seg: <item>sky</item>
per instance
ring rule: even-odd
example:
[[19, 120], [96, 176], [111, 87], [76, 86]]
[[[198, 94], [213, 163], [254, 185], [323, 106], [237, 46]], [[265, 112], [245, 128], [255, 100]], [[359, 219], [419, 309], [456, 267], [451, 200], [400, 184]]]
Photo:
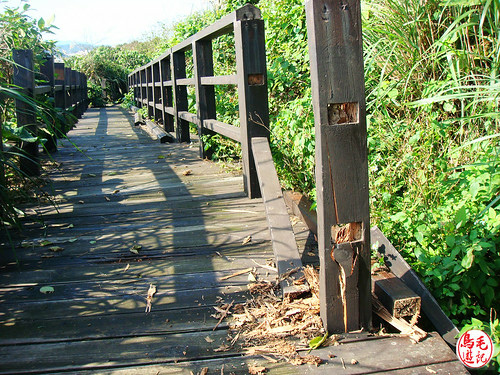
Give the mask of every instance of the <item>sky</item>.
[[[54, 34], [45, 38], [59, 41], [81, 43], [86, 43], [94, 45], [114, 45], [141, 39], [145, 35], [150, 34], [160, 23], [169, 25], [196, 11], [207, 9], [211, 7], [211, 0], [84, 0], [80, 1], [72, 0], [31, 0], [27, 2], [32, 6], [27, 13], [34, 18], [38, 19], [42, 16], [46, 21], [55, 16], [53, 24], [59, 28]], [[25, 2], [18, 0], [0, 1], [0, 8], [23, 6]]]

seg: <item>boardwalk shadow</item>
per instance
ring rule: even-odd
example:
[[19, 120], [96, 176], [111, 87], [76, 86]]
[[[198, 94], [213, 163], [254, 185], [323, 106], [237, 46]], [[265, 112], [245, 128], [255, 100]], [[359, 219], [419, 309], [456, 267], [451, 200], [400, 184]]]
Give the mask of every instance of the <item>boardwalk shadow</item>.
[[[33, 246], [29, 248], [19, 248], [20, 269], [7, 265], [0, 274], [0, 282], [6, 287], [1, 291], [0, 326], [0, 345], [17, 344], [5, 368], [68, 368], [69, 361], [42, 355], [57, 347], [72, 363], [69, 368], [75, 370], [90, 363], [102, 367], [146, 363], [182, 361], [215, 357], [214, 349], [222, 345], [227, 336], [225, 330], [212, 332], [216, 322], [213, 307], [225, 300], [243, 299], [243, 290], [247, 280], [221, 282], [217, 269], [230, 269], [230, 257], [234, 247], [234, 235], [223, 232], [231, 223], [208, 222], [225, 206], [219, 202], [227, 198], [243, 198], [243, 192], [213, 187], [209, 177], [202, 177], [196, 150], [189, 150], [183, 145], [158, 145], [139, 133], [119, 109], [114, 107], [88, 111], [72, 139], [85, 150], [85, 154], [62, 149], [60, 153], [66, 167], [54, 189], [63, 199], [57, 213], [46, 207], [47, 237], [42, 233], [29, 232]], [[147, 291], [151, 283], [157, 287], [150, 313], [145, 313]], [[27, 345], [36, 352], [37, 356], [20, 358]], [[190, 168], [196, 169], [192, 176], [183, 176], [182, 172]], [[53, 292], [43, 293], [39, 290], [44, 286], [53, 287]], [[42, 238], [50, 242], [49, 246], [39, 246]], [[211, 337], [210, 341], [202, 340], [206, 335]], [[215, 209], [210, 208], [212, 204], [220, 205]]]

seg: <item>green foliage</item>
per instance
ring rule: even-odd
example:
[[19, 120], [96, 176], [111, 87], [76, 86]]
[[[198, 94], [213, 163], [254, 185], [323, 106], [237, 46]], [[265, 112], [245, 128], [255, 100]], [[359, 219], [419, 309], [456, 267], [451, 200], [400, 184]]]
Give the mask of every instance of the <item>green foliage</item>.
[[[105, 105], [106, 102], [114, 102], [119, 100], [124, 96], [127, 91], [127, 84], [128, 74], [136, 68], [143, 65], [149, 61], [149, 57], [142, 53], [117, 47], [101, 46], [94, 49], [84, 56], [75, 56], [67, 59], [66, 63], [73, 68], [86, 74], [89, 80], [88, 88], [89, 86], [88, 94], [91, 105], [98, 107]], [[105, 90], [105, 95], [103, 95], [103, 87]]]
[[[18, 166], [18, 160], [28, 157], [21, 153], [17, 146], [22, 142], [36, 142], [43, 145], [49, 136], [62, 136], [74, 122], [74, 117], [62, 109], [54, 109], [52, 100], [41, 96], [35, 100], [17, 91], [12, 84], [13, 67], [12, 54], [12, 49], [29, 49], [33, 51], [35, 74], [36, 80], [40, 64], [44, 61], [48, 53], [56, 56], [55, 42], [43, 40], [44, 34], [50, 34], [55, 27], [43, 19], [33, 19], [27, 13], [31, 5], [25, 3], [22, 8], [6, 8], [0, 15], [0, 125], [3, 148], [0, 152], [0, 224], [3, 233], [9, 237], [9, 232], [13, 227], [20, 228], [19, 216], [24, 214], [17, 207], [19, 199], [25, 199], [40, 194], [39, 185], [22, 173]], [[15, 110], [15, 101], [24, 102], [37, 118], [37, 122], [43, 124], [37, 135], [31, 134], [27, 127], [17, 126]]]

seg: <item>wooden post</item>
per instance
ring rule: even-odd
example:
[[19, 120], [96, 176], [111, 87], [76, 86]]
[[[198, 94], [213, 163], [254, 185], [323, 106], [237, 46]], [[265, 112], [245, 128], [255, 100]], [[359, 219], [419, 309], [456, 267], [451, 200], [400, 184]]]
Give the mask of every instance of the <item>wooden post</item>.
[[160, 62], [155, 62], [152, 66], [153, 95], [154, 99], [154, 121], [163, 123], [163, 119], [162, 110], [158, 109], [157, 105], [161, 105], [162, 103], [161, 87], [160, 72]]
[[[40, 67], [40, 72], [44, 81], [45, 79], [52, 89], [49, 95], [53, 96], [55, 102], [55, 94], [54, 87], [55, 83], [54, 70], [54, 56], [46, 56], [44, 63]], [[49, 153], [57, 152], [57, 130], [53, 122], [51, 125], [51, 129], [52, 134], [47, 137], [47, 141], [44, 146], [45, 150]]]
[[190, 142], [189, 123], [179, 117], [179, 112], [188, 110], [187, 89], [186, 85], [177, 85], [176, 80], [179, 79], [186, 78], [186, 70], [185, 51], [179, 51], [171, 53], [171, 66], [174, 108], [175, 116], [175, 126], [177, 142]]
[[147, 82], [146, 91], [147, 103], [148, 117], [152, 119], [154, 119], [154, 109], [151, 103], [154, 103], [153, 90], [151, 86], [152, 82], [152, 72], [151, 65], [147, 65], [145, 69], [146, 75], [146, 84]]
[[[173, 82], [171, 66], [172, 54], [171, 56], [171, 52], [166, 58], [161, 61], [161, 71], [163, 82], [168, 81]], [[164, 86], [163, 89], [164, 107], [174, 107], [173, 85], [168, 86]], [[173, 132], [175, 129], [175, 117], [164, 110], [165, 118], [164, 129], [169, 132]]]
[[146, 70], [145, 68], [141, 68], [140, 72], [140, 80], [141, 84], [140, 89], [140, 106], [141, 108], [144, 106], [144, 102], [145, 98], [147, 101], [147, 88], [145, 87], [146, 83]]
[[253, 20], [239, 19], [234, 24], [234, 28], [238, 82], [238, 89], [243, 167], [244, 181], [244, 190], [250, 198], [256, 198], [261, 196], [255, 164], [252, 151], [251, 138], [256, 137], [269, 137], [269, 115], [267, 85], [267, 76], [264, 25], [264, 21], [260, 18], [260, 14], [256, 14]]
[[371, 324], [370, 236], [366, 131], [364, 81], [360, 4], [360, 0], [306, 0], [306, 6], [313, 105], [315, 117], [317, 206], [318, 216], [318, 241], [320, 261], [320, 294], [321, 316], [326, 329], [330, 332], [336, 332], [356, 330], [360, 328], [369, 329]]
[[211, 158], [212, 150], [205, 150], [205, 146], [203, 140], [203, 135], [212, 135], [216, 133], [207, 129], [203, 125], [204, 120], [211, 119], [216, 119], [216, 110], [215, 89], [213, 85], [205, 86], [201, 85], [201, 77], [214, 75], [213, 61], [212, 40], [202, 40], [193, 42], [192, 46], [193, 50], [193, 60], [196, 95], [196, 103], [198, 119], [198, 132], [200, 143], [200, 156], [202, 159], [207, 158]]
[[54, 96], [55, 102], [55, 107], [58, 108], [64, 109], [64, 91], [65, 93], [64, 86], [64, 63], [54, 63], [55, 77], [55, 85], [58, 86], [62, 86], [61, 90], [56, 89], [55, 92]]
[[[34, 89], [35, 85], [34, 76], [33, 51], [29, 50], [18, 50], [14, 49], [13, 52], [14, 67], [13, 84], [19, 87], [22, 94], [30, 98], [34, 98]], [[20, 170], [28, 176], [36, 176], [40, 174], [38, 159], [38, 142], [21, 142], [21, 149], [24, 156], [20, 158]], [[16, 100], [16, 114], [18, 126], [25, 126], [28, 131], [35, 137], [37, 136], [37, 129], [35, 109], [31, 105], [20, 100]]]

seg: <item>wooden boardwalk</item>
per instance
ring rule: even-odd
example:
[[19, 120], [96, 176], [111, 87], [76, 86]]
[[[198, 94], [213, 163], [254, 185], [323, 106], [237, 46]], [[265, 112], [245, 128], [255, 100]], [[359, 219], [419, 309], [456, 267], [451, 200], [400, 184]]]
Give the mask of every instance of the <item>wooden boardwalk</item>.
[[[197, 145], [155, 143], [134, 126], [129, 115], [117, 107], [89, 110], [69, 135], [82, 152], [66, 141], [55, 158], [62, 165], [50, 173], [57, 205], [47, 204], [36, 209], [43, 215], [44, 223], [27, 223], [23, 239], [16, 240], [18, 266], [4, 241], [0, 274], [0, 374], [43, 373], [158, 374], [199, 373], [206, 367], [209, 374], [248, 373], [248, 365], [258, 364], [267, 367], [267, 373], [286, 374], [298, 373], [317, 374], [328, 373], [454, 374], [465, 373], [463, 368], [441, 338], [435, 334], [416, 346], [404, 337], [369, 338], [349, 335], [342, 345], [314, 351], [326, 362], [318, 367], [307, 365], [297, 367], [284, 363], [273, 363], [261, 357], [245, 356], [236, 350], [225, 352], [216, 351], [227, 339], [227, 323], [223, 322], [214, 332], [218, 320], [211, 316], [221, 302], [243, 302], [247, 297], [248, 274], [221, 281], [222, 277], [247, 268], [266, 263], [273, 255], [262, 200], [248, 200], [243, 193], [241, 176], [221, 169], [217, 164], [199, 159]], [[305, 263], [316, 260], [308, 254], [314, 249], [307, 231], [300, 223], [294, 226], [299, 247]], [[150, 313], [145, 313], [147, 292], [151, 283], [157, 286]], [[266, 269], [256, 268], [262, 277], [273, 278]], [[43, 287], [52, 287], [54, 292], [45, 294], [39, 290]], [[252, 242], [242, 244], [249, 235]], [[345, 359], [345, 370], [339, 358]], [[352, 366], [351, 359], [359, 362]]]

